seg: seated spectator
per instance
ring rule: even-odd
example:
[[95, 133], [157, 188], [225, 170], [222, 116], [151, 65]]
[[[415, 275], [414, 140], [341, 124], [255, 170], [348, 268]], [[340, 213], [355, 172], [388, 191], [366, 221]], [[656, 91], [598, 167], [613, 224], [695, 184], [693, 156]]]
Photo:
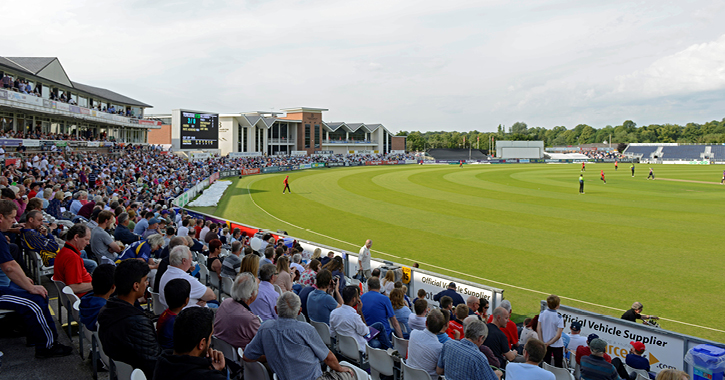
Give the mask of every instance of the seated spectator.
[[221, 276], [230, 278], [235, 279], [238, 273], [241, 266], [242, 261], [241, 257], [242, 249], [242, 242], [236, 241], [231, 244], [231, 251], [230, 255], [226, 256], [222, 263]]
[[306, 318], [308, 321], [310, 320], [309, 315], [307, 309], [307, 303], [309, 296], [310, 293], [317, 289], [316, 285], [314, 284], [311, 286], [307, 286], [300, 290], [299, 295], [299, 296], [301, 300], [301, 309], [302, 313]]
[[551, 372], [539, 367], [540, 364], [546, 352], [546, 348], [543, 342], [535, 338], [529, 338], [525, 344], [523, 354], [525, 361], [524, 363], [510, 363], [506, 369], [506, 380], [525, 380], [530, 379], [555, 380], [556, 376]]
[[605, 361], [603, 355], [606, 350], [607, 344], [604, 340], [597, 338], [588, 343], [591, 351], [590, 355], [581, 358], [581, 375], [583, 379], [590, 380], [620, 380], [617, 371], [612, 364]]
[[451, 282], [446, 289], [436, 294], [433, 298], [434, 301], [440, 301], [442, 297], [447, 296], [451, 298], [453, 303], [453, 307], [458, 306], [456, 305], [465, 303], [463, 299], [456, 291], [457, 288], [455, 283]]
[[479, 298], [480, 305], [479, 306], [477, 313], [479, 316], [481, 320], [486, 321], [488, 317], [487, 318], [487, 314], [489, 309], [489, 301], [484, 298]]
[[[256, 361], [264, 358], [270, 367], [280, 379], [354, 380], [354, 374], [351, 369], [341, 366], [334, 355], [323, 342], [316, 330], [309, 324], [296, 320], [297, 316], [300, 312], [300, 301], [298, 296], [291, 292], [284, 292], [276, 301], [275, 311], [279, 313], [279, 318], [262, 324], [257, 333], [244, 351], [243, 360], [248, 361]], [[332, 371], [323, 373], [320, 367], [319, 361], [323, 361]], [[288, 344], [276, 344], [281, 341], [288, 342]], [[262, 267], [263, 273], [268, 265]]]
[[[167, 283], [172, 280], [178, 278], [183, 279], [189, 282], [191, 290], [189, 295], [190, 299], [187, 307], [196, 306], [206, 306], [209, 301], [216, 301], [216, 295], [210, 288], [204, 285], [196, 278], [187, 273], [191, 267], [192, 262], [191, 253], [188, 247], [181, 245], [173, 248], [169, 256], [169, 266], [162, 276], [159, 285], [159, 289], [165, 289]], [[165, 308], [169, 308], [165, 298], [165, 292], [160, 292], [160, 302]]]
[[102, 197], [100, 196], [95, 196], [92, 201], [85, 204], [81, 207], [77, 214], [77, 215], [87, 219], [90, 219], [91, 214], [93, 210], [95, 207], [96, 203], [101, 203], [102, 201]]
[[85, 294], [80, 300], [80, 304], [79, 308], [81, 321], [89, 331], [96, 331], [98, 315], [102, 307], [106, 305], [107, 301], [116, 289], [114, 282], [115, 265], [110, 264], [104, 264], [97, 267], [91, 281], [93, 290]]
[[276, 279], [277, 274], [275, 266], [272, 264], [263, 264], [259, 271], [259, 286], [258, 295], [255, 301], [250, 304], [250, 310], [261, 318], [263, 322], [272, 319], [277, 319], [278, 317], [275, 308], [279, 294], [275, 289], [273, 284]]
[[655, 374], [650, 371], [650, 366], [648, 358], [642, 356], [646, 350], [645, 344], [640, 341], [631, 341], [630, 343], [632, 347], [631, 348], [625, 359], [626, 364], [631, 368], [644, 370], [648, 372], [651, 379], [655, 379]]
[[[569, 343], [567, 345], [565, 350], [575, 352], [579, 346], [587, 346], [587, 338], [583, 337], [580, 333], [581, 332], [582, 322], [576, 321], [570, 324], [570, 329], [571, 331]], [[523, 331], [522, 334], [523, 337]]]
[[[338, 290], [336, 282], [332, 282], [332, 274], [327, 270], [323, 268], [318, 275], [316, 281], [316, 289], [309, 294], [307, 301], [307, 312], [311, 321], [319, 322], [323, 322], [330, 325], [330, 312], [343, 305], [343, 299]], [[333, 297], [330, 293], [334, 295]]]
[[189, 233], [189, 227], [190, 219], [187, 218], [182, 220], [182, 224], [181, 227], [179, 227], [177, 234], [177, 236], [187, 236]]
[[288, 291], [292, 291], [294, 274], [290, 274], [289, 257], [287, 256], [282, 256], [277, 259], [276, 267], [278, 275], [275, 284], [281, 288], [283, 292]]
[[167, 246], [162, 250], [159, 256], [161, 260], [158, 264], [157, 272], [154, 277], [153, 286], [153, 291], [159, 293], [161, 292], [159, 286], [161, 278], [168, 268], [169, 264], [169, 253], [174, 247], [182, 245], [187, 245], [187, 241], [185, 237], [181, 237], [177, 236], [171, 240]]
[[[291, 256], [291, 260], [290, 267], [295, 269], [297, 272], [297, 276], [301, 276], [301, 275], [305, 270], [305, 268], [301, 265], [302, 255], [298, 253], [296, 253]], [[294, 274], [294, 271], [289, 272]]]
[[395, 282], [395, 272], [392, 270], [388, 270], [385, 275], [385, 276], [381, 282], [381, 294], [383, 294], [389, 296], [394, 288]]
[[176, 231], [175, 228], [173, 226], [169, 226], [167, 227], [166, 228], [166, 233], [164, 236], [164, 246], [168, 245], [169, 241], [174, 237], [177, 235], [175, 235]]
[[154, 217], [154, 213], [151, 211], [142, 211], [142, 218], [135, 226], [133, 232], [135, 234], [141, 236], [145, 233], [148, 228], [150, 224], [149, 221]]
[[[438, 360], [443, 344], [439, 342], [436, 335], [443, 329], [445, 319], [441, 310], [433, 310], [427, 314], [424, 322], [425, 326], [424, 329], [416, 329], [411, 332], [408, 344], [408, 351], [407, 364], [414, 368], [425, 370], [431, 377], [431, 379], [436, 379], [438, 375], [436, 371]], [[421, 301], [425, 303], [425, 300], [416, 300], [415, 306], [419, 305]]]
[[368, 287], [369, 291], [360, 298], [363, 303], [363, 311], [364, 319], [368, 325], [378, 322], [382, 323], [385, 329], [384, 333], [388, 336], [394, 331], [397, 337], [403, 336], [400, 326], [395, 316], [390, 299], [380, 293], [380, 280], [376, 277], [371, 277], [368, 281]]
[[212, 272], [216, 274], [219, 279], [222, 268], [222, 262], [220, 257], [222, 242], [218, 239], [214, 239], [209, 242], [209, 251], [207, 260], [206, 265], [209, 270], [211, 275]]
[[128, 213], [121, 213], [117, 218], [117, 225], [114, 232], [114, 238], [119, 241], [126, 245], [130, 244], [139, 240], [140, 240], [140, 236], [137, 235], [130, 231], [128, 226], [130, 222], [130, 218]]
[[188, 281], [178, 278], [171, 280], [165, 285], [164, 290], [165, 299], [168, 303], [168, 308], [160, 315], [156, 325], [157, 334], [159, 343], [162, 349], [171, 349], [174, 345], [174, 323], [177, 316], [181, 311], [189, 303], [191, 287]]
[[[479, 350], [485, 355], [491, 366], [498, 368], [500, 367], [500, 364], [489, 347], [484, 344], [479, 346]], [[477, 316], [470, 315], [464, 319], [462, 324], [465, 332], [466, 326], [472, 322], [479, 320]]]
[[[212, 240], [219, 239], [218, 230], [218, 225], [215, 223], [211, 223], [208, 228], [208, 230], [202, 237], [203, 241], [209, 244]], [[204, 232], [203, 230], [202, 233]]]
[[445, 314], [447, 313], [448, 315], [449, 320], [452, 320], [456, 317], [453, 313], [453, 302], [451, 297], [447, 296], [443, 296], [439, 301], [441, 311]]
[[337, 280], [339, 291], [341, 291], [346, 285], [346, 281], [344, 273], [344, 266], [343, 261], [341, 256], [336, 256], [326, 265], [322, 268], [330, 271], [333, 277], [338, 277], [338, 282]]
[[320, 262], [316, 259], [312, 259], [309, 264], [307, 269], [302, 272], [301, 277], [299, 282], [303, 287], [310, 286], [316, 282], [316, 275], [320, 268]]
[[[592, 340], [599, 338], [598, 335], [593, 333], [588, 336], [587, 341], [587, 346], [580, 346], [576, 349], [575, 358], [577, 364], [581, 364], [581, 358], [587, 356], [591, 355], [591, 351], [589, 345]], [[611, 357], [605, 352], [603, 355], [604, 360], [610, 363], [612, 362]]]
[[426, 320], [429, 310], [427, 302], [425, 299], [416, 299], [413, 306], [415, 314], [410, 316], [408, 321], [408, 325], [412, 332], [414, 330], [423, 330], [427, 327], [425, 326]]
[[450, 321], [449, 326], [446, 332], [448, 336], [455, 340], [460, 340], [464, 335], [464, 329], [462, 323], [463, 320], [468, 316], [467, 312], [468, 312], [466, 304], [459, 304], [455, 309], [453, 315], [456, 316], [456, 319]]
[[33, 281], [24, 274], [20, 266], [11, 256], [5, 232], [9, 230], [15, 222], [17, 207], [11, 200], [3, 199], [0, 203], [0, 241], [0, 308], [14, 310], [23, 318], [26, 329], [28, 344], [35, 344], [35, 357], [42, 358], [60, 356], [66, 356], [72, 353], [72, 348], [61, 344], [57, 342], [57, 333], [54, 320], [50, 313], [47, 301], [47, 291], [43, 286], [33, 284]]
[[[519, 337], [518, 329], [515, 323], [509, 319], [512, 313], [512, 308], [511, 304], [509, 300], [503, 300], [499, 306], [502, 307], [507, 311], [509, 316], [505, 327], [500, 330], [506, 335], [510, 348], [516, 350], [518, 345]], [[488, 318], [488, 323], [491, 323], [493, 319], [493, 315]]]
[[80, 192], [76, 192], [73, 196], [73, 200], [72, 202], [69, 210], [72, 214], [77, 215], [80, 210], [85, 203], [82, 202], [87, 199], [87, 192], [85, 191], [78, 191]]
[[426, 289], [419, 289], [417, 293], [417, 297], [416, 299], [426, 300], [427, 294], [428, 293], [424, 290]]
[[500, 364], [500, 368], [505, 368], [506, 364], [506, 360], [511, 361], [516, 360], [517, 352], [511, 349], [505, 334], [503, 331], [509, 320], [509, 314], [507, 310], [502, 307], [498, 307], [494, 310], [492, 322], [487, 324], [488, 328], [488, 335], [484, 343], [485, 345], [489, 347]]
[[268, 247], [263, 251], [264, 253], [264, 257], [260, 260], [260, 265], [265, 265], [267, 264], [274, 265], [273, 259], [274, 257], [274, 248], [272, 247]]
[[179, 314], [174, 325], [174, 340], [173, 351], [166, 351], [161, 355], [155, 368], [153, 379], [158, 380], [204, 379], [227, 380], [226, 362], [224, 356], [221, 352], [211, 348], [211, 339], [213, 328], [214, 312], [205, 308], [191, 308], [183, 311]]
[[84, 224], [76, 224], [67, 231], [66, 236], [67, 241], [56, 257], [53, 278], [58, 281], [61, 281], [72, 289], [76, 295], [82, 298], [85, 294], [93, 289], [91, 276], [86, 270], [81, 254], [81, 249], [86, 246], [90, 240], [91, 231]]
[[690, 380], [689, 375], [683, 371], [675, 369], [664, 369], [658, 373], [655, 380]]
[[[27, 249], [38, 254], [41, 258], [45, 266], [53, 266], [59, 250], [59, 246], [54, 237], [50, 232], [58, 227], [55, 223], [45, 226], [42, 212], [37, 210], [31, 210], [27, 215], [25, 227], [21, 229], [21, 241], [23, 246]], [[90, 290], [90, 280], [89, 285], [86, 291]]]
[[496, 380], [501, 378], [503, 374], [498, 370], [492, 370], [484, 354], [481, 353], [478, 348], [486, 338], [488, 332], [487, 325], [481, 321], [474, 321], [469, 324], [465, 330], [465, 339], [448, 341], [443, 346], [438, 360], [436, 372], [440, 375], [445, 374], [446, 378], [457, 380], [469, 379], [474, 380], [478, 379], [491, 380]]
[[[356, 339], [359, 347], [359, 351], [365, 353], [365, 343], [369, 341], [369, 345], [374, 348], [378, 348], [387, 349], [392, 347], [390, 341], [383, 332], [384, 328], [382, 324], [378, 322], [368, 327], [365, 323], [362, 313], [362, 304], [360, 300], [360, 291], [358, 287], [354, 286], [346, 286], [343, 290], [342, 296], [344, 303], [341, 307], [332, 310], [329, 317], [331, 337], [335, 337], [339, 334], [350, 336]], [[376, 329], [379, 333], [371, 337], [371, 332], [370, 328]]]
[[334, 252], [330, 251], [331, 252], [328, 252], [327, 256], [320, 259], [321, 267], [323, 267], [329, 263], [335, 256], [334, 257]]
[[162, 248], [164, 243], [163, 236], [158, 234], [148, 236], [145, 240], [140, 240], [129, 245], [123, 250], [116, 261], [116, 263], [128, 259], [137, 259], [147, 263], [150, 269], [157, 269], [158, 266], [152, 258], [153, 254], [159, 252]]
[[443, 329], [437, 334], [438, 341], [443, 344], [449, 340], [453, 339], [452, 338], [448, 336], [447, 331], [449, 327], [450, 321], [451, 313], [446, 310], [442, 309], [437, 309], [443, 314], [444, 318], [444, 325]]
[[156, 234], [162, 234], [163, 229], [160, 228], [161, 222], [156, 218], [152, 218], [148, 220], [148, 226], [145, 230], [143, 234], [140, 235], [142, 239], [146, 238], [151, 235]]
[[246, 349], [246, 347], [256, 334], [261, 324], [259, 318], [253, 314], [249, 306], [257, 298], [258, 292], [258, 285], [255, 276], [247, 272], [243, 272], [236, 278], [231, 290], [231, 297], [224, 300], [217, 311], [214, 323], [214, 330], [216, 337], [228, 343], [236, 348]]
[[147, 284], [148, 265], [137, 260], [127, 260], [120, 263], [116, 268], [114, 275], [114, 280], [117, 290], [117, 295], [110, 298], [98, 317], [98, 325], [99, 337], [104, 351], [109, 358], [129, 364], [133, 367], [142, 369], [147, 378], [151, 378], [158, 358], [161, 352], [153, 324], [141, 309], [134, 306], [137, 300], [145, 295]]
[[403, 290], [398, 288], [394, 288], [390, 293], [390, 297], [391, 303], [393, 307], [395, 316], [403, 331], [403, 338], [408, 339], [411, 329], [408, 325], [409, 318], [412, 312], [405, 302]]
[[248, 272], [249, 273], [256, 277], [259, 273], [260, 259], [258, 255], [254, 254], [246, 254], [242, 260], [239, 270], [240, 273]]
[[101, 211], [98, 215], [98, 225], [91, 232], [90, 246], [92, 251], [95, 255], [99, 263], [103, 263], [102, 258], [108, 263], [114, 263], [120, 251], [121, 253], [121, 248], [105, 230], [115, 222], [114, 214], [110, 211]]
[[[469, 315], [474, 315], [478, 316], [477, 312], [480, 305], [480, 299], [475, 296], [469, 296], [466, 301], [466, 304], [469, 309]], [[480, 315], [479, 318], [480, 320]]]

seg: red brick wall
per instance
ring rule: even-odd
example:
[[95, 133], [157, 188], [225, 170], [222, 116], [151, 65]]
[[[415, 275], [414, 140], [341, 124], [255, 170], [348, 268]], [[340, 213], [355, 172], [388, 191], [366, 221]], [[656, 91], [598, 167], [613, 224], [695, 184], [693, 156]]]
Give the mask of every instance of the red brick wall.
[[392, 136], [391, 139], [391, 150], [406, 150], [406, 137], [404, 136]]
[[171, 144], [171, 125], [162, 125], [160, 129], [148, 129], [148, 144]]

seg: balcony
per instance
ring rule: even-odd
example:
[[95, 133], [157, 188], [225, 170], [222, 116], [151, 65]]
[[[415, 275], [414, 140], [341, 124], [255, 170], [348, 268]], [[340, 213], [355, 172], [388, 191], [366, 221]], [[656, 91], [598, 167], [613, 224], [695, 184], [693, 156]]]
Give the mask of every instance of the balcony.
[[27, 94], [4, 90], [0, 90], [0, 106], [5, 106], [15, 108], [26, 111], [32, 111], [69, 117], [102, 123], [133, 127], [152, 128], [156, 127], [160, 128], [161, 122], [134, 118], [104, 112], [57, 101], [53, 101]]
[[293, 145], [296, 143], [295, 139], [287, 138], [269, 138], [268, 140], [268, 144]]
[[330, 144], [334, 145], [345, 144], [352, 144], [359, 145], [357, 144], [377, 145], [377, 141], [375, 140], [334, 140], [330, 139], [328, 140], [322, 140], [322, 144]]

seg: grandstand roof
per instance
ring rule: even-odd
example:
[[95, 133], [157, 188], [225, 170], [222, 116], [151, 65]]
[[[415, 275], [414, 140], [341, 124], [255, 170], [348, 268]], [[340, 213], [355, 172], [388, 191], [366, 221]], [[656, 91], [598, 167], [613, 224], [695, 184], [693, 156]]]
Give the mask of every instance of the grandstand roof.
[[0, 57], [0, 66], [4, 66], [20, 72], [29, 74], [72, 88], [115, 102], [143, 107], [153, 107], [150, 105], [106, 89], [83, 84], [71, 81], [59, 61], [57, 57]]

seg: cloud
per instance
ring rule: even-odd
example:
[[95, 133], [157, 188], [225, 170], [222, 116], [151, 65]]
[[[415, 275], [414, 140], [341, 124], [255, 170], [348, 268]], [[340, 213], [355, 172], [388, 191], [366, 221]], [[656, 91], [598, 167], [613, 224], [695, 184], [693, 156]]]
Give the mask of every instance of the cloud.
[[633, 93], [640, 97], [659, 97], [717, 90], [725, 88], [725, 34], [714, 41], [692, 45], [677, 53], [658, 59], [645, 69], [617, 78], [618, 84], [616, 93]]

